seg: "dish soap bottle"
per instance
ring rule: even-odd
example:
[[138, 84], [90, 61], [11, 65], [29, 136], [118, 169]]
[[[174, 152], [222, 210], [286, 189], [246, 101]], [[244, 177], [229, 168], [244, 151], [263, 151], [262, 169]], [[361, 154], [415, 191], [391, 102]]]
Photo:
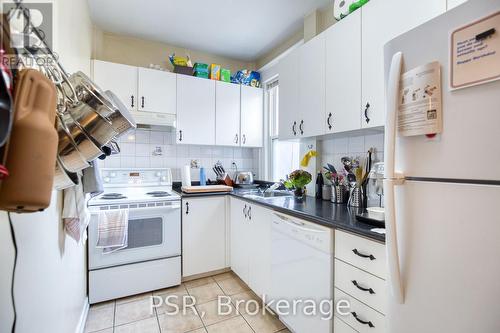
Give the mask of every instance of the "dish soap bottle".
[[319, 171], [317, 176], [316, 183], [316, 190], [315, 197], [318, 199], [322, 199], [322, 191], [324, 183], [323, 177], [321, 171]]
[[206, 174], [205, 169], [206, 168], [202, 167], [200, 169], [200, 186], [206, 186]]

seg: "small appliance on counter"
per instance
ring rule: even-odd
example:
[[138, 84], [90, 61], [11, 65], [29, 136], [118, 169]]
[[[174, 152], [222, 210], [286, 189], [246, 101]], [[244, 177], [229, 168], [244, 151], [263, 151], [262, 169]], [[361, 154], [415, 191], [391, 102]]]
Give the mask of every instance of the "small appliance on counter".
[[239, 171], [241, 172], [237, 172], [234, 181], [235, 187], [244, 188], [254, 188], [258, 187], [258, 184], [254, 184], [253, 173], [248, 171]]
[[367, 207], [362, 213], [356, 215], [356, 219], [362, 222], [379, 227], [385, 227], [385, 216], [383, 207], [381, 207], [383, 202], [383, 188], [384, 166], [384, 162], [375, 163], [369, 173], [366, 189]]

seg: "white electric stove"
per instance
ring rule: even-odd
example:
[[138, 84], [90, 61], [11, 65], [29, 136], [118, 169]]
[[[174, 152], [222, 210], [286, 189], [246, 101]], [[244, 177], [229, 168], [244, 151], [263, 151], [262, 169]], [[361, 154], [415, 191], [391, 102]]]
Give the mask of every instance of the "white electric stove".
[[[173, 286], [181, 283], [181, 217], [180, 196], [172, 191], [172, 178], [170, 169], [102, 169], [104, 193], [90, 200], [88, 205], [91, 213], [91, 220], [89, 226], [89, 244], [88, 248], [89, 268], [89, 302], [95, 303]], [[102, 249], [96, 247], [98, 234], [99, 215], [115, 209], [125, 209], [129, 210], [128, 237], [128, 247], [111, 253], [103, 253]]]

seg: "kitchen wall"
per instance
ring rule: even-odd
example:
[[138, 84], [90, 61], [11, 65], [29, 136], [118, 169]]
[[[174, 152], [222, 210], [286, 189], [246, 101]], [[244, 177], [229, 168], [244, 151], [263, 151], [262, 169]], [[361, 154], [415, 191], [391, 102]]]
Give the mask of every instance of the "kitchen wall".
[[[259, 157], [259, 149], [255, 148], [247, 148], [191, 145], [177, 145], [175, 142], [175, 130], [170, 128], [153, 127], [152, 129], [139, 129], [129, 132], [120, 138], [119, 144], [121, 149], [120, 154], [110, 156], [100, 163], [100, 167], [115, 168], [135, 168], [154, 167], [171, 168], [174, 181], [181, 181], [181, 175], [180, 170], [184, 165], [191, 164], [191, 160], [197, 160], [200, 166], [205, 167], [208, 178], [215, 179], [215, 174], [212, 170], [213, 165], [218, 161], [222, 163], [227, 172], [232, 172], [236, 171], [233, 162], [235, 162], [238, 170], [253, 171], [258, 179]], [[199, 180], [199, 169], [191, 168], [191, 174], [192, 180]], [[153, 154], [158, 148], [161, 149], [161, 155]]]
[[[15, 281], [15, 297], [17, 312], [16, 333], [65, 333], [78, 332], [83, 321], [87, 302], [86, 293], [86, 252], [84, 244], [78, 244], [64, 233], [60, 217], [62, 193], [53, 191], [50, 207], [41, 213], [21, 214], [11, 214], [15, 230], [18, 249], [18, 257]], [[54, 47], [66, 69], [70, 72], [80, 70], [90, 73], [90, 64], [92, 27], [86, 0], [54, 0], [55, 36]], [[7, 214], [1, 210], [0, 220], [0, 332], [10, 332], [13, 316], [11, 300], [11, 275], [14, 258], [14, 253]]]
[[340, 160], [344, 156], [365, 158], [367, 150], [373, 147], [375, 154], [371, 155], [374, 162], [383, 162], [384, 154], [384, 132], [378, 133], [341, 135], [324, 139], [318, 143], [318, 150], [320, 155], [319, 159], [321, 167], [329, 163], [335, 166], [336, 170], [341, 170], [342, 165]]
[[221, 56], [195, 50], [192, 50], [165, 43], [116, 34], [102, 31], [98, 27], [94, 27], [94, 44], [92, 58], [100, 60], [126, 64], [134, 66], [147, 67], [151, 64], [156, 64], [168, 69], [174, 70], [167, 57], [172, 53], [181, 56], [185, 56], [189, 54], [193, 62], [215, 63], [229, 69], [233, 73], [241, 69], [255, 69], [255, 63], [240, 61]]

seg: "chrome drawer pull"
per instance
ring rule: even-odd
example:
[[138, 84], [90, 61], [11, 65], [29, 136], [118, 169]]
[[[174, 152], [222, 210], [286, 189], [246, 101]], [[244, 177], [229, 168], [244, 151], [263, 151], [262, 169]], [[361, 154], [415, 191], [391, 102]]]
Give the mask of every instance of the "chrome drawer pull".
[[357, 249], [353, 249], [352, 252], [358, 256], [364, 258], [368, 258], [373, 261], [373, 260], [377, 259], [372, 255], [367, 255], [360, 253]]
[[365, 288], [360, 286], [356, 280], [352, 280], [351, 282], [352, 282], [354, 286], [355, 286], [359, 289], [363, 291], [369, 292], [371, 294], [375, 294], [374, 290], [371, 288]]
[[356, 320], [360, 323], [364, 325], [368, 325], [370, 328], [374, 328], [375, 327], [371, 321], [364, 321], [358, 318], [357, 314], [355, 313], [357, 312], [351, 312], [351, 313]]

